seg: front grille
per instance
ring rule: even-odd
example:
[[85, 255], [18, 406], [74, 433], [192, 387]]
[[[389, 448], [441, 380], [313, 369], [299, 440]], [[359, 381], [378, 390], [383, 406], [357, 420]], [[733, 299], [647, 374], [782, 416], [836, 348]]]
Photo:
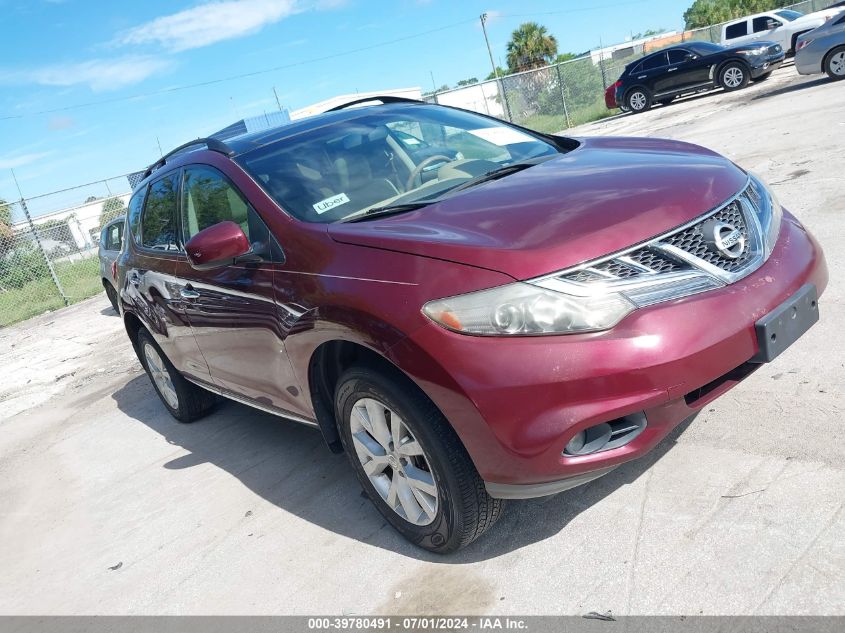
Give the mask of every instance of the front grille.
[[[753, 254], [747, 222], [739, 202], [735, 200], [704, 220], [684, 230], [663, 239], [662, 243], [676, 247], [698, 258], [727, 272], [738, 272], [744, 268]], [[732, 259], [723, 255], [711, 246], [706, 241], [703, 229], [711, 219], [726, 223], [741, 231], [744, 239], [744, 248], [739, 257]]]
[[569, 274], [565, 276], [567, 280], [586, 284], [599, 281], [618, 280], [629, 280], [643, 276], [672, 272], [689, 267], [672, 259], [668, 256], [646, 247], [629, 253], [623, 257], [611, 259], [596, 265]]

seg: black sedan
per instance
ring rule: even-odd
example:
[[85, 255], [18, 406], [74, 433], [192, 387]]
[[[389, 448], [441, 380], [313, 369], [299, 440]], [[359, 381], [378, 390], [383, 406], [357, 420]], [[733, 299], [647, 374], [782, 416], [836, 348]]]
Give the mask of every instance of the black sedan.
[[615, 86], [616, 103], [626, 106], [633, 114], [647, 111], [655, 103], [667, 104], [679, 96], [719, 88], [729, 91], [743, 88], [752, 80], [758, 81], [764, 79], [783, 62], [785, 54], [781, 46], [773, 42], [761, 41], [728, 47], [708, 42], [693, 41], [673, 46], [651, 54], [628, 65]]

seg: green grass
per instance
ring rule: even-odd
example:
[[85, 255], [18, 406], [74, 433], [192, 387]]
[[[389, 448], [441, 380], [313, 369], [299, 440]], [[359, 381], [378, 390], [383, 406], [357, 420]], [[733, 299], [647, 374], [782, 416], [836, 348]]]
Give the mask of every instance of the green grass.
[[[543, 114], [534, 114], [517, 123], [526, 127], [545, 133], [555, 133], [567, 130], [567, 121], [564, 114], [547, 115]], [[608, 110], [602, 102], [589, 107], [576, 109], [570, 112], [570, 120], [573, 126], [580, 125], [612, 116], [619, 110]]]
[[[0, 327], [4, 327], [46, 312], [64, 307], [64, 302], [61, 298], [50, 276], [29, 282], [21, 288], [0, 292]], [[95, 256], [76, 262], [59, 262], [53, 265], [58, 278], [70, 303], [75, 303], [95, 295], [103, 290], [99, 274], [99, 261]]]

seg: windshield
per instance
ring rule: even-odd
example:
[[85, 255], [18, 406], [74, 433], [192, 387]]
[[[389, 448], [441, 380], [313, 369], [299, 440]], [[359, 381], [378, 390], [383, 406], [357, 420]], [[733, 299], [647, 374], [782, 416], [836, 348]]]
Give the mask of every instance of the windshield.
[[797, 11], [791, 10], [780, 10], [774, 13], [788, 21], [793, 21], [805, 15]]
[[561, 147], [506, 124], [470, 113], [441, 107], [412, 105], [407, 106], [375, 107], [363, 109], [352, 118], [313, 127], [290, 137], [247, 152], [236, 159], [283, 209], [302, 221], [322, 223], [342, 221], [373, 211], [433, 201], [464, 185], [484, 182], [483, 176], [509, 166], [560, 153]]
[[725, 50], [725, 47], [717, 44], [703, 41], [698, 42], [691, 42], [686, 45], [700, 55], [704, 56], [720, 52]]

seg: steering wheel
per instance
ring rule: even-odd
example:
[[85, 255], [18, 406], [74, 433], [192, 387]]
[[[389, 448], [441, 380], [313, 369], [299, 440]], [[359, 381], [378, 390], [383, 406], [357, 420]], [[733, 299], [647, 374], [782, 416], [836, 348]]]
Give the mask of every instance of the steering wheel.
[[414, 168], [406, 182], [405, 187], [405, 192], [412, 188], [414, 182], [421, 174], [424, 168], [437, 161], [441, 161], [450, 162], [455, 159], [445, 155], [433, 155], [423, 160]]

